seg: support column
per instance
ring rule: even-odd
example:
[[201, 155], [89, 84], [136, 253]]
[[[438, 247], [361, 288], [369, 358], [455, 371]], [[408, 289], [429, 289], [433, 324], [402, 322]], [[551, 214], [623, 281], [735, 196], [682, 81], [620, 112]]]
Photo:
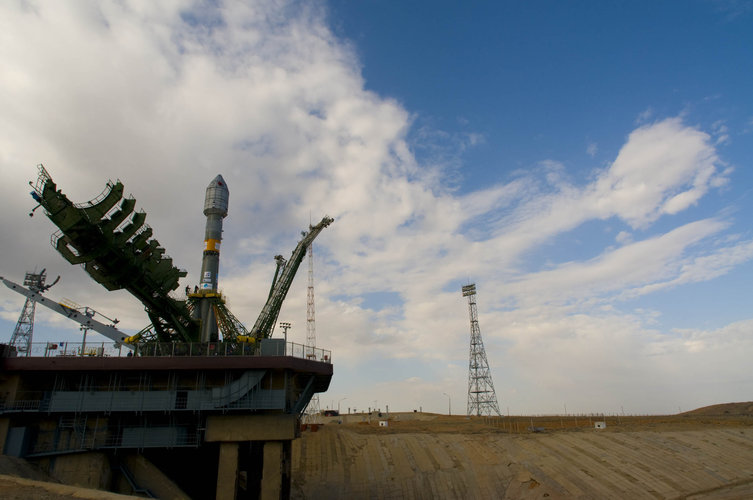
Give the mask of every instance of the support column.
[[[20, 380], [20, 375], [17, 374], [7, 375], [0, 373], [0, 399], [3, 399], [7, 403], [15, 402]], [[0, 455], [4, 454], [4, 450], [11, 424], [9, 417], [0, 418]]]
[[281, 498], [287, 500], [290, 498], [292, 477], [292, 440], [282, 441], [281, 486]]
[[5, 445], [10, 427], [10, 418], [6, 417], [2, 417], [4, 418], [0, 418], [0, 455], [4, 454]]
[[290, 498], [291, 484], [292, 441], [288, 440], [284, 441], [268, 441], [264, 443], [263, 462], [263, 471], [261, 489], [261, 500], [276, 500], [281, 499], [285, 500]]
[[216, 500], [235, 500], [237, 489], [238, 455], [238, 450], [239, 446], [237, 442], [221, 442], [220, 446], [217, 477], [216, 496]]
[[[264, 414], [262, 415], [220, 415], [207, 417], [205, 441], [225, 443], [254, 442], [256, 446], [263, 445], [256, 460], [262, 462], [261, 467], [248, 469], [255, 476], [246, 478], [250, 487], [255, 490], [259, 480], [261, 484], [259, 489], [262, 500], [289, 499], [291, 487], [291, 466], [292, 440], [296, 438], [300, 430], [300, 421], [295, 414]], [[233, 463], [233, 471], [237, 472], [239, 468], [239, 449], [235, 447], [236, 459]], [[218, 499], [220, 485], [218, 481]]]

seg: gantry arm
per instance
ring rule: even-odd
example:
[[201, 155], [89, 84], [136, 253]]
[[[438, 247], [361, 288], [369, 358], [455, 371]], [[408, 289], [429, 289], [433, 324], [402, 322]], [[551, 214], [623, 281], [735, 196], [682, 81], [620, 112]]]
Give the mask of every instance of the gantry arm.
[[[272, 330], [284, 300], [299, 266], [305, 256], [306, 250], [321, 231], [332, 223], [335, 219], [325, 216], [317, 225], [310, 227], [309, 233], [305, 233], [303, 237], [294, 250], [281, 272], [277, 270], [270, 295], [251, 331], [251, 336], [257, 340], [271, 336]], [[279, 265], [281, 259], [277, 259]]]
[[10, 280], [0, 277], [2, 281], [7, 287], [16, 292], [27, 297], [32, 300], [74, 321], [101, 334], [118, 344], [133, 348], [133, 347], [123, 342], [129, 336], [120, 331], [113, 326], [104, 324], [77, 310], [49, 299], [43, 296], [39, 293], [28, 289]]

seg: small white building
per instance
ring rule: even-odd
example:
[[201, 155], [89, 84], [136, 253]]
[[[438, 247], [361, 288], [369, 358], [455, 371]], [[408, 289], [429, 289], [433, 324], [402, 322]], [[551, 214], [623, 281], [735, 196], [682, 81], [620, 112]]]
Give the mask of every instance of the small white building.
[[594, 423], [594, 427], [597, 429], [602, 429], [606, 428], [606, 422], [604, 421], [598, 421]]
[[384, 420], [380, 420], [379, 422], [379, 426], [382, 427], [388, 427], [388, 421]]

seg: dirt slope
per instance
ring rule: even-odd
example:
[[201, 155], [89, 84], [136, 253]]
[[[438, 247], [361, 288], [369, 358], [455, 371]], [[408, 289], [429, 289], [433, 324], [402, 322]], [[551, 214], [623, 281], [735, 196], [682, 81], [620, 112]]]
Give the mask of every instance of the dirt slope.
[[462, 498], [753, 498], [753, 419], [711, 421], [689, 417], [673, 416], [636, 419], [609, 417], [606, 430], [594, 430], [582, 417], [578, 430], [557, 417], [549, 417], [549, 426], [540, 425], [544, 420], [533, 420], [534, 427], [545, 428], [545, 432], [531, 433], [524, 424], [532, 420], [519, 418], [518, 425], [492, 426], [478, 419], [438, 417], [434, 421], [391, 422], [386, 428], [370, 424], [326, 424], [317, 432], [307, 432], [293, 444], [293, 498], [306, 499], [335, 498], [411, 499]]
[[67, 500], [78, 499], [101, 500], [118, 500], [137, 499], [142, 497], [137, 497], [112, 493], [104, 491], [61, 484], [53, 481], [32, 480], [8, 475], [0, 474], [0, 497], [4, 500]]
[[704, 407], [694, 410], [688, 412], [682, 415], [701, 416], [727, 416], [731, 417], [738, 416], [742, 416], [753, 417], [753, 402], [740, 402], [736, 403], [730, 403], [713, 405]]

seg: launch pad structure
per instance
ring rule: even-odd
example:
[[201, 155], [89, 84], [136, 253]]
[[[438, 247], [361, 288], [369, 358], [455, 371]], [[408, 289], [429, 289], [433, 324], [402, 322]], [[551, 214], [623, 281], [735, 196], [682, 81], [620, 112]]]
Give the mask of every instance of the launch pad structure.
[[132, 336], [41, 294], [39, 287], [24, 287], [2, 277], [5, 286], [27, 297], [27, 303], [43, 305], [109, 338], [109, 343], [78, 345], [71, 343], [29, 343], [24, 352], [15, 345], [0, 344], [0, 453], [38, 462], [57, 478], [96, 488], [170, 498], [288, 498], [290, 491], [291, 441], [300, 435], [300, 418], [313, 395], [327, 390], [333, 373], [331, 351], [270, 338], [281, 307], [306, 250], [316, 236], [334, 220], [327, 217], [304, 233], [289, 259], [275, 257], [277, 265], [268, 298], [253, 327], [249, 330], [230, 312], [217, 288], [222, 221], [228, 213], [229, 190], [221, 175], [215, 177], [206, 190], [204, 213], [207, 217], [200, 283], [181, 300], [172, 295], [185, 271], [176, 268], [145, 223], [146, 213], [134, 211], [135, 199], [123, 197], [123, 183], [110, 181], [101, 196], [81, 204], [70, 203], [42, 165], [32, 195], [59, 230], [52, 236], [52, 244], [69, 263], [81, 265], [90, 276], [108, 290], [125, 289], [143, 303], [151, 324]]

